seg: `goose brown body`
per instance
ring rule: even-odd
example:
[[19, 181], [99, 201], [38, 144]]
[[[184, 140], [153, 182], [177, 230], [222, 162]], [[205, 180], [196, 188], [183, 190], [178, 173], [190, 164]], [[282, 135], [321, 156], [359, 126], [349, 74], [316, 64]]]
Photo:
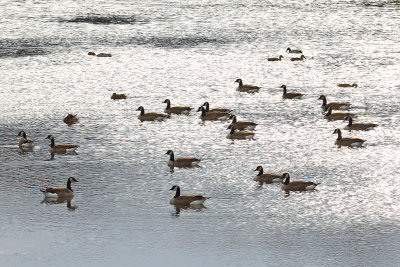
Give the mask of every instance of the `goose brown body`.
[[267, 58], [268, 61], [282, 61], [280, 60], [284, 57], [281, 55], [279, 57], [271, 58]]
[[338, 135], [337, 140], [336, 138], [335, 144], [339, 146], [343, 146], [360, 147], [365, 141], [365, 140], [358, 138], [343, 138], [340, 129], [335, 129], [333, 133], [333, 134], [337, 133]]
[[355, 114], [351, 113], [349, 113], [337, 112], [333, 113], [331, 107], [329, 107], [327, 113], [324, 115], [324, 119], [326, 119], [330, 121], [337, 120], [343, 120], [347, 117]]
[[63, 119], [63, 122], [69, 125], [71, 125], [77, 122], [78, 122], [78, 118], [77, 115], [69, 114]]
[[282, 176], [284, 180], [282, 183], [281, 189], [285, 191], [309, 191], [315, 189], [316, 186], [320, 184], [321, 183], [317, 183], [309, 181], [304, 181], [298, 180], [290, 181], [290, 177], [288, 173], [284, 173]]
[[286, 85], [281, 85], [281, 88], [283, 88], [283, 93], [282, 98], [285, 99], [300, 99], [303, 95], [304, 94], [293, 92], [287, 92]]
[[180, 195], [180, 187], [176, 185], [175, 185], [169, 190], [173, 190], [177, 192], [176, 193], [174, 197], [170, 199], [170, 204], [175, 205], [199, 205], [203, 204], [206, 199], [208, 199], [209, 198], [201, 195]]
[[370, 123], [353, 123], [353, 120], [351, 116], [347, 116], [343, 119], [346, 120], [350, 121], [349, 122], [344, 128], [346, 130], [365, 130], [365, 131], [373, 129], [373, 128], [378, 126], [378, 124]]
[[209, 102], [204, 102], [203, 106], [205, 106], [206, 113], [207, 112], [221, 112], [228, 113], [232, 112], [232, 110], [227, 108], [216, 108], [210, 109], [209, 106]]
[[288, 53], [293, 53], [302, 54], [302, 50], [298, 49], [292, 49], [288, 47], [286, 51]]
[[145, 113], [143, 106], [141, 106], [136, 110], [141, 112], [139, 116], [138, 117], [139, 120], [143, 122], [144, 121], [161, 121], [167, 118], [169, 118], [169, 116], [168, 114], [164, 114], [153, 112]]
[[337, 84], [338, 87], [352, 87], [356, 88], [359, 86], [355, 83], [351, 84], [347, 84], [345, 83], [343, 84]]
[[333, 109], [331, 110], [347, 110], [349, 109], [351, 104], [350, 103], [342, 102], [333, 102], [327, 103], [326, 96], [322, 95], [319, 98], [319, 100], [323, 100], [321, 107], [324, 110], [328, 110], [329, 107]]
[[186, 157], [176, 158], [175, 160], [174, 153], [172, 150], [169, 150], [165, 153], [171, 156], [167, 164], [170, 168], [177, 167], [191, 167], [198, 166], [198, 164], [201, 160], [197, 158], [193, 157]]
[[301, 57], [290, 58], [291, 61], [304, 61], [302, 60], [306, 59], [304, 55], [299, 56]]
[[115, 100], [118, 99], [125, 99], [128, 97], [124, 94], [118, 94], [114, 92], [111, 97], [111, 99]]
[[28, 139], [25, 132], [24, 131], [20, 131], [17, 136], [17, 137], [21, 137], [20, 141], [19, 142], [19, 147], [22, 148], [33, 148], [35, 144], [33, 140], [32, 139]]
[[263, 171], [263, 167], [261, 166], [259, 166], [254, 170], [259, 172], [254, 178], [253, 180], [256, 181], [263, 183], [268, 183], [266, 184], [277, 182], [282, 182], [283, 180], [282, 175], [273, 173], [264, 173]]
[[109, 53], [100, 53], [95, 56], [99, 57], [109, 57], [113, 56]]
[[72, 151], [81, 146], [77, 145], [65, 144], [61, 144], [55, 145], [55, 140], [53, 136], [52, 135], [48, 135], [46, 138], [46, 139], [50, 139], [51, 143], [49, 149], [48, 149], [50, 153], [67, 153], [68, 151]]
[[239, 83], [239, 85], [236, 90], [240, 92], [245, 92], [250, 93], [259, 92], [259, 91], [261, 87], [256, 86], [252, 85], [243, 84], [242, 80], [241, 79], [237, 79], [235, 82]]
[[258, 124], [253, 122], [241, 121], [237, 121], [237, 119], [235, 115], [231, 115], [230, 117], [232, 120], [231, 124], [235, 129], [240, 130], [254, 130]]
[[60, 197], [70, 197], [74, 196], [74, 193], [71, 187], [71, 183], [76, 182], [78, 182], [75, 178], [71, 177], [67, 179], [67, 186], [66, 188], [62, 187], [55, 187], [43, 189], [39, 190], [45, 194], [45, 197], [51, 197], [55, 196]]
[[226, 137], [226, 138], [231, 139], [242, 139], [240, 140], [248, 139], [252, 139], [254, 136], [256, 134], [248, 131], [236, 131], [234, 126], [233, 125], [229, 125], [227, 129], [229, 129], [231, 130], [229, 134]]
[[178, 114], [176, 115], [184, 114], [188, 114], [193, 108], [185, 106], [177, 106], [171, 107], [171, 104], [169, 99], [164, 99], [166, 100], [162, 103], [167, 103], [167, 106], [165, 110], [164, 109], [165, 113], [172, 114]]
[[230, 114], [227, 112], [222, 112], [214, 111], [206, 112], [205, 108], [203, 106], [199, 107], [197, 111], [201, 111], [200, 119], [205, 120], [214, 121], [219, 120], [225, 120], [229, 118]]

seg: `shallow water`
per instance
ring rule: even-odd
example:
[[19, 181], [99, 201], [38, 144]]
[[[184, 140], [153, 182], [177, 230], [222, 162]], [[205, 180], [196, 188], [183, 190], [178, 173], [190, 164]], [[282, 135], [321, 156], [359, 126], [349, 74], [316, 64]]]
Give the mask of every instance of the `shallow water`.
[[[166, 1], [150, 2], [93, 1], [82, 3], [71, 1], [1, 1], [0, 6], [0, 76], [2, 81], [0, 107], [0, 164], [2, 172], [0, 218], [0, 262], [5, 266], [34, 266], [48, 262], [63, 266], [72, 264], [94, 266], [184, 266], [190, 265], [231, 266], [357, 266], [398, 265], [400, 245], [400, 191], [397, 185], [399, 181], [400, 100], [398, 76], [400, 69], [399, 3], [395, 1], [281, 1], [277, 3], [254, 1], [241, 2], [221, 1]], [[174, 116], [162, 123], [139, 122], [137, 108], [142, 105], [146, 111], [163, 112], [166, 98], [171, 99], [172, 105], [186, 105], [196, 108], [207, 100], [211, 107], [227, 107], [232, 109], [239, 119], [258, 122], [255, 141], [233, 141], [226, 139], [228, 122], [202, 122], [194, 110], [189, 116]], [[342, 121], [328, 122], [322, 118], [318, 97], [324, 93], [330, 101], [349, 101], [356, 116], [353, 122], [375, 122], [380, 126], [369, 132], [343, 131], [343, 135], [367, 139], [365, 149], [336, 148], [334, 129], [346, 126]], [[314, 192], [285, 194], [277, 184], [259, 186], [253, 179], [257, 165], [262, 165], [266, 172], [289, 173], [293, 179], [321, 182]], [[49, 186], [63, 186], [70, 175], [80, 180], [72, 186], [76, 194], [70, 203], [44, 203], [40, 189]], [[183, 194], [203, 194], [210, 197], [201, 209], [177, 209], [169, 204], [174, 183], [180, 185]], [[199, 168], [169, 170], [165, 153], [172, 148], [176, 157], [193, 156], [202, 159]], [[80, 144], [77, 155], [49, 155], [46, 137], [53, 134], [57, 143]], [[33, 152], [21, 153], [16, 136], [21, 129], [37, 142]], [[259, 94], [247, 94], [235, 92], [237, 78], [262, 87]], [[302, 49], [307, 59], [303, 62], [290, 62], [286, 47]], [[302, 100], [282, 100], [282, 83], [290, 90], [305, 93]], [[69, 113], [78, 114], [79, 122], [69, 127], [61, 121]], [[112, 53], [111, 59], [86, 56], [89, 51]], [[127, 93], [128, 99], [114, 101], [109, 98], [113, 92]], [[358, 82], [358, 88], [338, 88], [336, 84]], [[275, 57], [284, 55], [282, 62], [267, 62], [265, 57]]]

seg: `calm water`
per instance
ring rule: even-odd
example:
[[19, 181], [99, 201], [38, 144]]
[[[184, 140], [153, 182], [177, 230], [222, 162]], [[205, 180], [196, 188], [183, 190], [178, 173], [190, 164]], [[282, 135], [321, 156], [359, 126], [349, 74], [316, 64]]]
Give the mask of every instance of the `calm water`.
[[[2, 0], [0, 4], [0, 133], [0, 163], [1, 169], [0, 190], [0, 266], [76, 265], [81, 266], [283, 266], [389, 266], [398, 265], [400, 245], [400, 200], [399, 177], [400, 155], [400, 84], [398, 79], [400, 71], [400, 5], [398, 1], [224, 1], [28, 1]], [[163, 123], [139, 122], [137, 108], [140, 104], [148, 111], [163, 112], [165, 98], [171, 99], [172, 105], [188, 105], [196, 108], [206, 101], [213, 107], [232, 108], [239, 119], [258, 122], [255, 141], [231, 141], [225, 138], [227, 122], [201, 122], [196, 111], [187, 116], [173, 116]], [[326, 94], [329, 101], [350, 101], [356, 122], [374, 122], [381, 125], [373, 131], [353, 132], [343, 131], [343, 135], [367, 139], [366, 147], [360, 149], [336, 148], [333, 130], [346, 126], [343, 121], [327, 122], [322, 118], [318, 96]], [[253, 179], [257, 165], [262, 165], [267, 172], [290, 172], [292, 179], [316, 181], [322, 183], [315, 192], [285, 194], [278, 184], [259, 186]], [[73, 185], [76, 194], [70, 203], [44, 203], [40, 189], [49, 186], [63, 186], [70, 175], [80, 180]], [[177, 209], [168, 203], [174, 192], [167, 190], [174, 184], [180, 185], [183, 194], [203, 194], [211, 197], [201, 209]], [[176, 157], [194, 156], [202, 159], [200, 168], [168, 170], [165, 152], [173, 148]], [[57, 143], [81, 144], [77, 155], [49, 155], [46, 137], [54, 134]], [[16, 136], [21, 129], [37, 142], [33, 152], [21, 153]], [[237, 78], [262, 87], [259, 94], [240, 94], [235, 91]], [[302, 100], [282, 100], [280, 84], [286, 84], [289, 90], [305, 93]], [[303, 62], [290, 62], [286, 47], [302, 49], [307, 60]], [[69, 113], [79, 114], [79, 123], [68, 127], [61, 119]], [[87, 56], [87, 51], [112, 53], [111, 59]], [[113, 92], [127, 93], [127, 100], [114, 101], [109, 98]], [[359, 88], [337, 88], [336, 83], [358, 83]], [[265, 57], [275, 57], [284, 55], [282, 62], [266, 62]]]

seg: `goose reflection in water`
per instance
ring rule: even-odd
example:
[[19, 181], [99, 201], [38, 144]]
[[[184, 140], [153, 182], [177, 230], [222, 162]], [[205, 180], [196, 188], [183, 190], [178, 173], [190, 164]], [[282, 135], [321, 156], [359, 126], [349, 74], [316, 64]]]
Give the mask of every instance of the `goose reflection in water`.
[[208, 208], [202, 204], [194, 205], [183, 205], [182, 205], [177, 204], [172, 206], [175, 206], [175, 212], [171, 214], [173, 215], [171, 216], [178, 217], [179, 217], [181, 210], [196, 210], [194, 211], [199, 212], [203, 209], [204, 209]]
[[55, 154], [63, 156], [61, 155], [77, 155], [79, 154], [75, 151], [70, 151], [66, 153], [50, 153], [50, 158], [45, 160], [46, 161], [50, 161], [55, 159]]
[[72, 201], [73, 197], [66, 197], [50, 198], [46, 198], [46, 197], [42, 200], [41, 204], [48, 204], [46, 205], [58, 204], [67, 203], [67, 206], [68, 210], [72, 210], [72, 211], [78, 208], [78, 206], [74, 205], [71, 204], [71, 199]]

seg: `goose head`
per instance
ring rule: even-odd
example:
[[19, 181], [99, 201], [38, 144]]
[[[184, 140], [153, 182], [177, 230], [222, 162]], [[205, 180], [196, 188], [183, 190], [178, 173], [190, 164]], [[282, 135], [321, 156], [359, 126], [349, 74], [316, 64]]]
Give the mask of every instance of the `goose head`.
[[73, 182], [78, 182], [78, 180], [73, 177], [70, 177], [68, 180], [68, 182], [72, 183]]
[[258, 166], [254, 171], [262, 171], [263, 169], [263, 167], [262, 166]]
[[175, 191], [176, 191], [180, 188], [179, 187], [178, 185], [173, 185], [175, 186], [172, 186], [170, 190]]
[[165, 153], [169, 155], [173, 154], [173, 151], [172, 150], [169, 150]]
[[26, 138], [26, 133], [24, 131], [20, 131], [17, 136], [17, 137], [21, 137]]
[[50, 139], [51, 140], [55, 138], [51, 135], [49, 135], [44, 139]]
[[235, 79], [235, 83], [241, 83], [243, 81], [241, 79], [237, 79], [236, 81]]
[[170, 100], [168, 99], [166, 99], [162, 102], [165, 103], [170, 103]]

